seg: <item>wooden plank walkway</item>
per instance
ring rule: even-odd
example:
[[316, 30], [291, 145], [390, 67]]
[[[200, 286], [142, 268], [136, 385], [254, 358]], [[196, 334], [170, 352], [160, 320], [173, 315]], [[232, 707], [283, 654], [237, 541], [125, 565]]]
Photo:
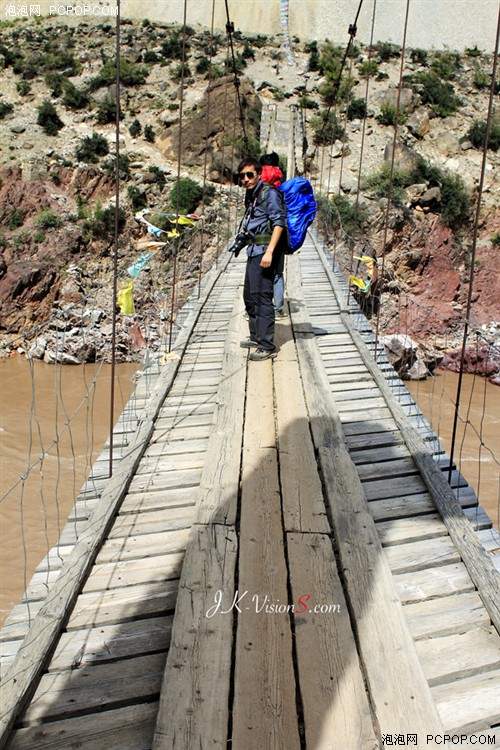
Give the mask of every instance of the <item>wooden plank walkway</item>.
[[[277, 324], [278, 357], [272, 362], [249, 363], [238, 342], [247, 334], [240, 298], [244, 259], [216, 269], [200, 302], [193, 301], [173, 352], [179, 357], [149, 371], [116, 427], [123, 457], [112, 480], [106, 480], [99, 460], [75, 507], [58, 549], [49, 554], [29, 585], [30, 628], [25, 605], [15, 609], [0, 634], [6, 674], [2, 684], [2, 747], [144, 750], [207, 748], [327, 750], [366, 750], [404, 743], [416, 747], [448, 747], [444, 734], [472, 736], [460, 746], [500, 743], [500, 639], [497, 631], [498, 577], [490, 560], [499, 552], [498, 538], [464, 478], [455, 473], [452, 490], [429, 487], [429, 475], [441, 477], [447, 458], [402, 383], [384, 361], [372, 371], [367, 358], [371, 329], [353, 309], [348, 315], [339, 279], [333, 279], [321, 251], [310, 238], [299, 255], [288, 259], [287, 294], [290, 316]], [[487, 547], [470, 562], [456, 538], [455, 521], [461, 536], [486, 534]], [[448, 500], [447, 491], [458, 498], [453, 519], [441, 517], [438, 507]], [[87, 565], [80, 562], [88, 548], [93, 551]], [[386, 370], [390, 379], [380, 382], [377, 371]], [[82, 585], [72, 582], [78, 564]], [[358, 319], [361, 335], [348, 321]], [[93, 538], [103, 523], [104, 538]], [[401, 407], [392, 394], [402, 394]]]

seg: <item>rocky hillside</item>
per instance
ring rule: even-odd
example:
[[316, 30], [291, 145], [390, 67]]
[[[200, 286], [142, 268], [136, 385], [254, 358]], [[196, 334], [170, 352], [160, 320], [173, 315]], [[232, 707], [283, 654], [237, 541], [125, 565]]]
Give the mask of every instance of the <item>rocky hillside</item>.
[[[480, 129], [486, 118], [492, 58], [476, 49], [456, 55], [409, 51], [404, 63], [405, 86], [400, 100], [399, 142], [395, 160], [396, 174], [412, 174], [412, 179], [400, 182], [386, 232], [383, 164], [390, 161], [400, 60], [397, 48], [379, 43], [372, 57], [359, 45], [349, 60], [352, 76], [343, 80], [337, 106], [329, 109], [338, 50], [294, 41], [295, 66], [289, 65], [276, 38], [235, 34], [235, 56], [241, 76], [240, 94], [251, 151], [258, 152], [260, 110], [268, 104], [298, 104], [307, 120], [306, 162], [320, 200], [325, 231], [336, 240], [339, 257], [369, 246], [380, 256], [385, 242], [385, 324], [389, 327], [401, 293], [438, 311], [432, 319], [424, 314], [408, 333], [442, 348], [453, 348], [454, 341], [444, 337], [444, 329], [459, 332], [466, 301], [473, 213], [481, 167]], [[34, 20], [0, 27], [0, 61], [3, 85], [0, 97], [0, 296], [2, 302], [1, 339], [5, 342], [83, 299], [89, 298], [101, 314], [88, 318], [88, 328], [75, 334], [94, 343], [73, 355], [76, 362], [109, 345], [110, 288], [113, 263], [113, 229], [115, 137], [115, 29], [111, 23], [85, 23], [67, 27], [61, 19]], [[158, 320], [169, 316], [174, 254], [178, 263], [179, 293], [173, 305], [177, 308], [212, 261], [233, 225], [227, 218], [240, 193], [232, 185], [235, 167], [244, 147], [225, 38], [200, 29], [187, 29], [185, 71], [181, 71], [182, 35], [179, 29], [165, 24], [123, 22], [122, 27], [120, 165], [121, 169], [119, 267], [125, 280], [127, 267], [139, 256], [146, 231], [133, 217], [146, 207], [158, 227], [162, 215], [176, 210], [179, 142], [179, 113], [183, 111], [181, 178], [186, 181], [183, 212], [203, 214], [204, 223], [187, 229], [157, 252], [137, 281], [134, 297], [139, 321], [148, 321], [154, 337]], [[477, 250], [473, 316], [474, 326], [488, 326], [500, 320], [498, 278], [494, 264], [500, 237], [498, 151], [489, 149]], [[443, 111], [441, 98], [452, 94], [458, 103], [453, 112]], [[372, 66], [367, 111], [363, 109], [367, 69]], [[363, 146], [363, 178], [358, 185], [358, 169]]]

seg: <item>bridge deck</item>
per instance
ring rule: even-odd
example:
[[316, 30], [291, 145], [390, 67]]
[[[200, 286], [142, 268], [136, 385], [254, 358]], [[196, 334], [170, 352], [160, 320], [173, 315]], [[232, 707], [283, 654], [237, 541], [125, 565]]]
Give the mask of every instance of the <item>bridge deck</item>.
[[[383, 735], [403, 736], [409, 745], [428, 748], [427, 734], [485, 732], [500, 748], [499, 637], [449, 527], [437, 511], [434, 494], [421, 470], [408, 434], [410, 420], [433, 453], [437, 469], [446, 468], [446, 456], [400, 380], [388, 369], [387, 389], [367, 364], [366, 345], [351, 330], [332, 292], [332, 276], [311, 239], [300, 254], [289, 259], [287, 285], [290, 316], [277, 324], [278, 357], [272, 362], [248, 363], [239, 343], [246, 326], [240, 300], [244, 260], [214, 271], [199, 304], [194, 302], [168, 365], [148, 372], [116, 428], [117, 464], [113, 480], [105, 479], [106, 450], [86, 483], [58, 546], [40, 566], [27, 591], [31, 622], [27, 635], [26, 604], [15, 608], [2, 631], [4, 679], [4, 742], [9, 749], [70, 748], [132, 750], [207, 747], [366, 750], [383, 746]], [[498, 552], [498, 537], [462, 476], [453, 473], [453, 492], [493, 558]], [[369, 344], [370, 331], [365, 322], [362, 332]], [[30, 688], [21, 690], [27, 672]]]

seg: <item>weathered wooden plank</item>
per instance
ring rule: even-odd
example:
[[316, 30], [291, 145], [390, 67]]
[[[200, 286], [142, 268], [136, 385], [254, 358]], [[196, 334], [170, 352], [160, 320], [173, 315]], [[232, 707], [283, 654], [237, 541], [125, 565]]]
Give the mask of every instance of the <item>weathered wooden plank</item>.
[[147, 582], [174, 580], [180, 577], [184, 553], [179, 551], [178, 553], [158, 555], [144, 559], [128, 560], [94, 565], [90, 575], [85, 584], [84, 592], [96, 591], [131, 586]]
[[[231, 612], [224, 612], [234, 599], [234, 577], [237, 555], [237, 539], [235, 530], [228, 526], [210, 525], [194, 525], [183, 569], [169, 655], [162, 682], [162, 690], [153, 746], [155, 750], [176, 750], [196, 747], [227, 748], [227, 739], [233, 622]], [[223, 601], [222, 609], [217, 608], [217, 601]]]
[[129, 487], [129, 493], [160, 490], [172, 488], [177, 488], [188, 487], [199, 483], [201, 476], [202, 468], [188, 470], [182, 470], [178, 471], [174, 470], [165, 473], [159, 472], [154, 474], [134, 476]]
[[490, 625], [489, 617], [478, 594], [474, 591], [470, 593], [461, 593], [454, 596], [450, 596], [406, 604], [404, 611], [410, 631], [415, 639], [443, 636], [463, 631], [474, 626]]
[[140, 512], [147, 512], [155, 510], [160, 510], [164, 508], [180, 508], [191, 505], [195, 502], [196, 496], [196, 486], [161, 490], [153, 492], [139, 493], [135, 493], [127, 495], [120, 508], [120, 515], [133, 514]]
[[395, 589], [401, 602], [406, 603], [419, 601], [438, 597], [442, 597], [474, 590], [474, 586], [463, 563], [446, 565], [421, 571], [412, 571], [395, 575], [393, 578]]
[[375, 479], [381, 480], [385, 477], [391, 478], [396, 477], [403, 477], [415, 475], [418, 471], [412, 458], [402, 458], [387, 461], [375, 462], [368, 464], [363, 464], [357, 467], [358, 475], [362, 482], [366, 482]]
[[67, 630], [79, 629], [128, 621], [154, 615], [162, 616], [174, 610], [177, 594], [178, 580], [138, 584], [121, 588], [117, 588], [107, 591], [91, 591], [82, 593], [78, 598], [67, 625]]
[[[312, 336], [300, 289], [297, 266], [289, 262], [288, 285], [289, 297], [293, 298], [292, 317], [313, 436], [321, 467], [328, 504], [345, 579], [350, 606], [356, 619], [360, 651], [373, 705], [380, 726], [386, 731], [398, 716], [398, 730], [403, 733], [418, 733], [418, 747], [425, 748], [424, 732], [442, 733], [442, 725], [405, 622], [402, 607], [395, 597], [392, 579], [360, 481], [345, 444], [339, 414], [334, 403], [318, 349]], [[398, 658], [388, 658], [388, 654], [398, 654]]]
[[[299, 682], [304, 714], [306, 746], [312, 748], [329, 747], [333, 750], [370, 750], [377, 746], [371, 720], [370, 711], [347, 607], [337, 569], [330, 538], [320, 534], [287, 534], [287, 542], [294, 613]], [[313, 611], [319, 607], [334, 606], [330, 611]]]
[[238, 298], [234, 305], [224, 353], [221, 382], [217, 395], [217, 406], [203, 470], [196, 502], [196, 522], [205, 523], [227, 523], [233, 526], [236, 522], [244, 408], [246, 371], [246, 352], [238, 345], [244, 337], [246, 325], [242, 315], [243, 307], [241, 298]]
[[427, 487], [420, 476], [407, 476], [405, 477], [387, 477], [383, 480], [376, 480], [365, 482], [363, 486], [368, 501], [391, 498], [401, 498], [401, 497], [427, 493]]
[[384, 547], [391, 545], [403, 544], [412, 541], [442, 537], [447, 535], [447, 531], [440, 516], [437, 513], [424, 515], [414, 516], [399, 518], [395, 518], [390, 520], [377, 523], [377, 529], [381, 541]]
[[289, 357], [284, 361], [280, 360], [281, 351], [274, 363], [275, 392], [277, 415], [278, 445], [285, 531], [313, 531], [329, 533], [330, 529], [323, 498], [321, 482], [318, 473], [297, 362]]
[[112, 661], [155, 652], [166, 652], [169, 648], [173, 619], [173, 615], [149, 618], [128, 622], [123, 622], [116, 624], [66, 632], [62, 634], [48, 668], [49, 672], [57, 672], [95, 663]]
[[257, 610], [256, 602], [263, 605], [265, 595], [273, 603], [287, 602], [288, 596], [279, 488], [272, 392], [272, 365], [269, 361], [250, 363], [247, 387], [247, 404], [244, 436], [238, 589], [240, 594], [248, 592], [237, 622], [232, 744], [234, 750], [262, 747], [278, 750], [299, 750], [300, 744], [295, 705], [295, 684], [292, 655], [292, 640], [288, 613], [276, 613], [271, 616]]
[[124, 703], [139, 703], [156, 698], [159, 692], [166, 654], [166, 652], [137, 657], [113, 663], [90, 665], [58, 673], [48, 673], [42, 676], [38, 687], [23, 716], [23, 726], [37, 722], [60, 719], [67, 716], [76, 716], [80, 713], [121, 707]]
[[103, 712], [89, 720], [88, 716], [72, 718], [17, 730], [13, 732], [9, 750], [68, 750], [72, 748], [83, 750], [150, 750], [157, 707], [157, 702], [151, 702]]
[[190, 527], [193, 521], [195, 510], [194, 504], [188, 506], [160, 509], [162, 510], [146, 512], [135, 515], [128, 514], [120, 515], [116, 518], [115, 523], [109, 533], [108, 539], [120, 538], [165, 531], [170, 531]]
[[[430, 685], [447, 684], [452, 693], [453, 689], [449, 684], [453, 681], [491, 670], [500, 668], [500, 637], [493, 626], [486, 628], [475, 628], [463, 633], [417, 641], [416, 647]], [[500, 680], [498, 686], [498, 710], [500, 719]], [[489, 715], [487, 722], [491, 719]]]
[[422, 540], [383, 548], [387, 559], [393, 573], [400, 573], [412, 570], [416, 571], [436, 566], [455, 563], [460, 561], [460, 557], [454, 545], [449, 536]]
[[448, 732], [470, 732], [483, 729], [487, 725], [499, 724], [500, 719], [500, 669], [452, 682], [452, 690], [449, 684], [435, 686], [432, 691], [445, 727]]
[[120, 560], [149, 558], [161, 554], [168, 554], [185, 550], [189, 535], [189, 528], [172, 531], [159, 531], [155, 533], [115, 539], [106, 541], [100, 551], [96, 559], [96, 563], [102, 563]]

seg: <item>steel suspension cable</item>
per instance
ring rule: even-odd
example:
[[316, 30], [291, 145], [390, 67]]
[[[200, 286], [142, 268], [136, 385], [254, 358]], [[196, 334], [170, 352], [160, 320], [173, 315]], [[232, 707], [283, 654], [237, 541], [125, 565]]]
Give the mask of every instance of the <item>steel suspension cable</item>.
[[[392, 191], [397, 138], [400, 113], [402, 81], [405, 56], [409, 13], [411, 0], [407, 0], [406, 7], [401, 55], [401, 62], [399, 76], [393, 141], [389, 175], [389, 182], [388, 193], [384, 224], [383, 240], [382, 261], [381, 270], [379, 275], [380, 283], [380, 294], [382, 293], [383, 281], [385, 266], [389, 217], [392, 199]], [[377, 312], [375, 331], [374, 356], [377, 356], [381, 308], [379, 304]]]
[[495, 90], [500, 31], [500, 7], [499, 9], [496, 34], [495, 49], [493, 56], [493, 65], [486, 128], [483, 146], [483, 153], [474, 225], [471, 251], [469, 285], [467, 301], [458, 381], [450, 456], [450, 467], [447, 481], [451, 481], [451, 467], [453, 460], [456, 438], [457, 426], [466, 349], [470, 323], [470, 317], [474, 284], [476, 250], [480, 215], [487, 157], [487, 152], [492, 123], [493, 103]]
[[[176, 226], [177, 226], [180, 209], [180, 183], [181, 169], [183, 124], [184, 94], [185, 65], [186, 55], [187, 0], [184, 0], [182, 44], [181, 65], [180, 88], [179, 122], [178, 139], [177, 176], [176, 207], [175, 211], [176, 215]], [[176, 296], [177, 272], [177, 259], [179, 247], [179, 237], [174, 240], [171, 298], [169, 328], [168, 352], [171, 352], [173, 337], [173, 324]]]
[[203, 267], [203, 262], [205, 238], [205, 218], [207, 181], [208, 161], [208, 150], [210, 126], [211, 104], [211, 92], [212, 74], [213, 52], [214, 29], [215, 7], [215, 0], [212, 0], [212, 7], [209, 54], [209, 67], [207, 97], [207, 106], [205, 122], [205, 152], [204, 157], [203, 180], [202, 213], [201, 249], [200, 252], [198, 282], [198, 298], [200, 298]]
[[226, 30], [228, 37], [232, 60], [234, 79], [233, 83], [235, 87], [240, 119], [243, 135], [244, 146], [245, 150], [248, 150], [248, 139], [245, 126], [245, 122], [243, 108], [240, 91], [240, 81], [237, 70], [236, 63], [233, 40], [234, 24], [230, 19], [228, 0], [225, 0], [226, 14], [227, 19]]
[[115, 125], [115, 206], [114, 239], [113, 275], [112, 318], [112, 348], [109, 425], [109, 478], [113, 472], [113, 454], [114, 442], [113, 438], [116, 360], [116, 341], [118, 278], [118, 244], [120, 201], [120, 171], [119, 167], [120, 157], [120, 103], [121, 99], [120, 62], [120, 4], [121, 0], [117, 0], [116, 33], [116, 95], [115, 104], [116, 108]]

